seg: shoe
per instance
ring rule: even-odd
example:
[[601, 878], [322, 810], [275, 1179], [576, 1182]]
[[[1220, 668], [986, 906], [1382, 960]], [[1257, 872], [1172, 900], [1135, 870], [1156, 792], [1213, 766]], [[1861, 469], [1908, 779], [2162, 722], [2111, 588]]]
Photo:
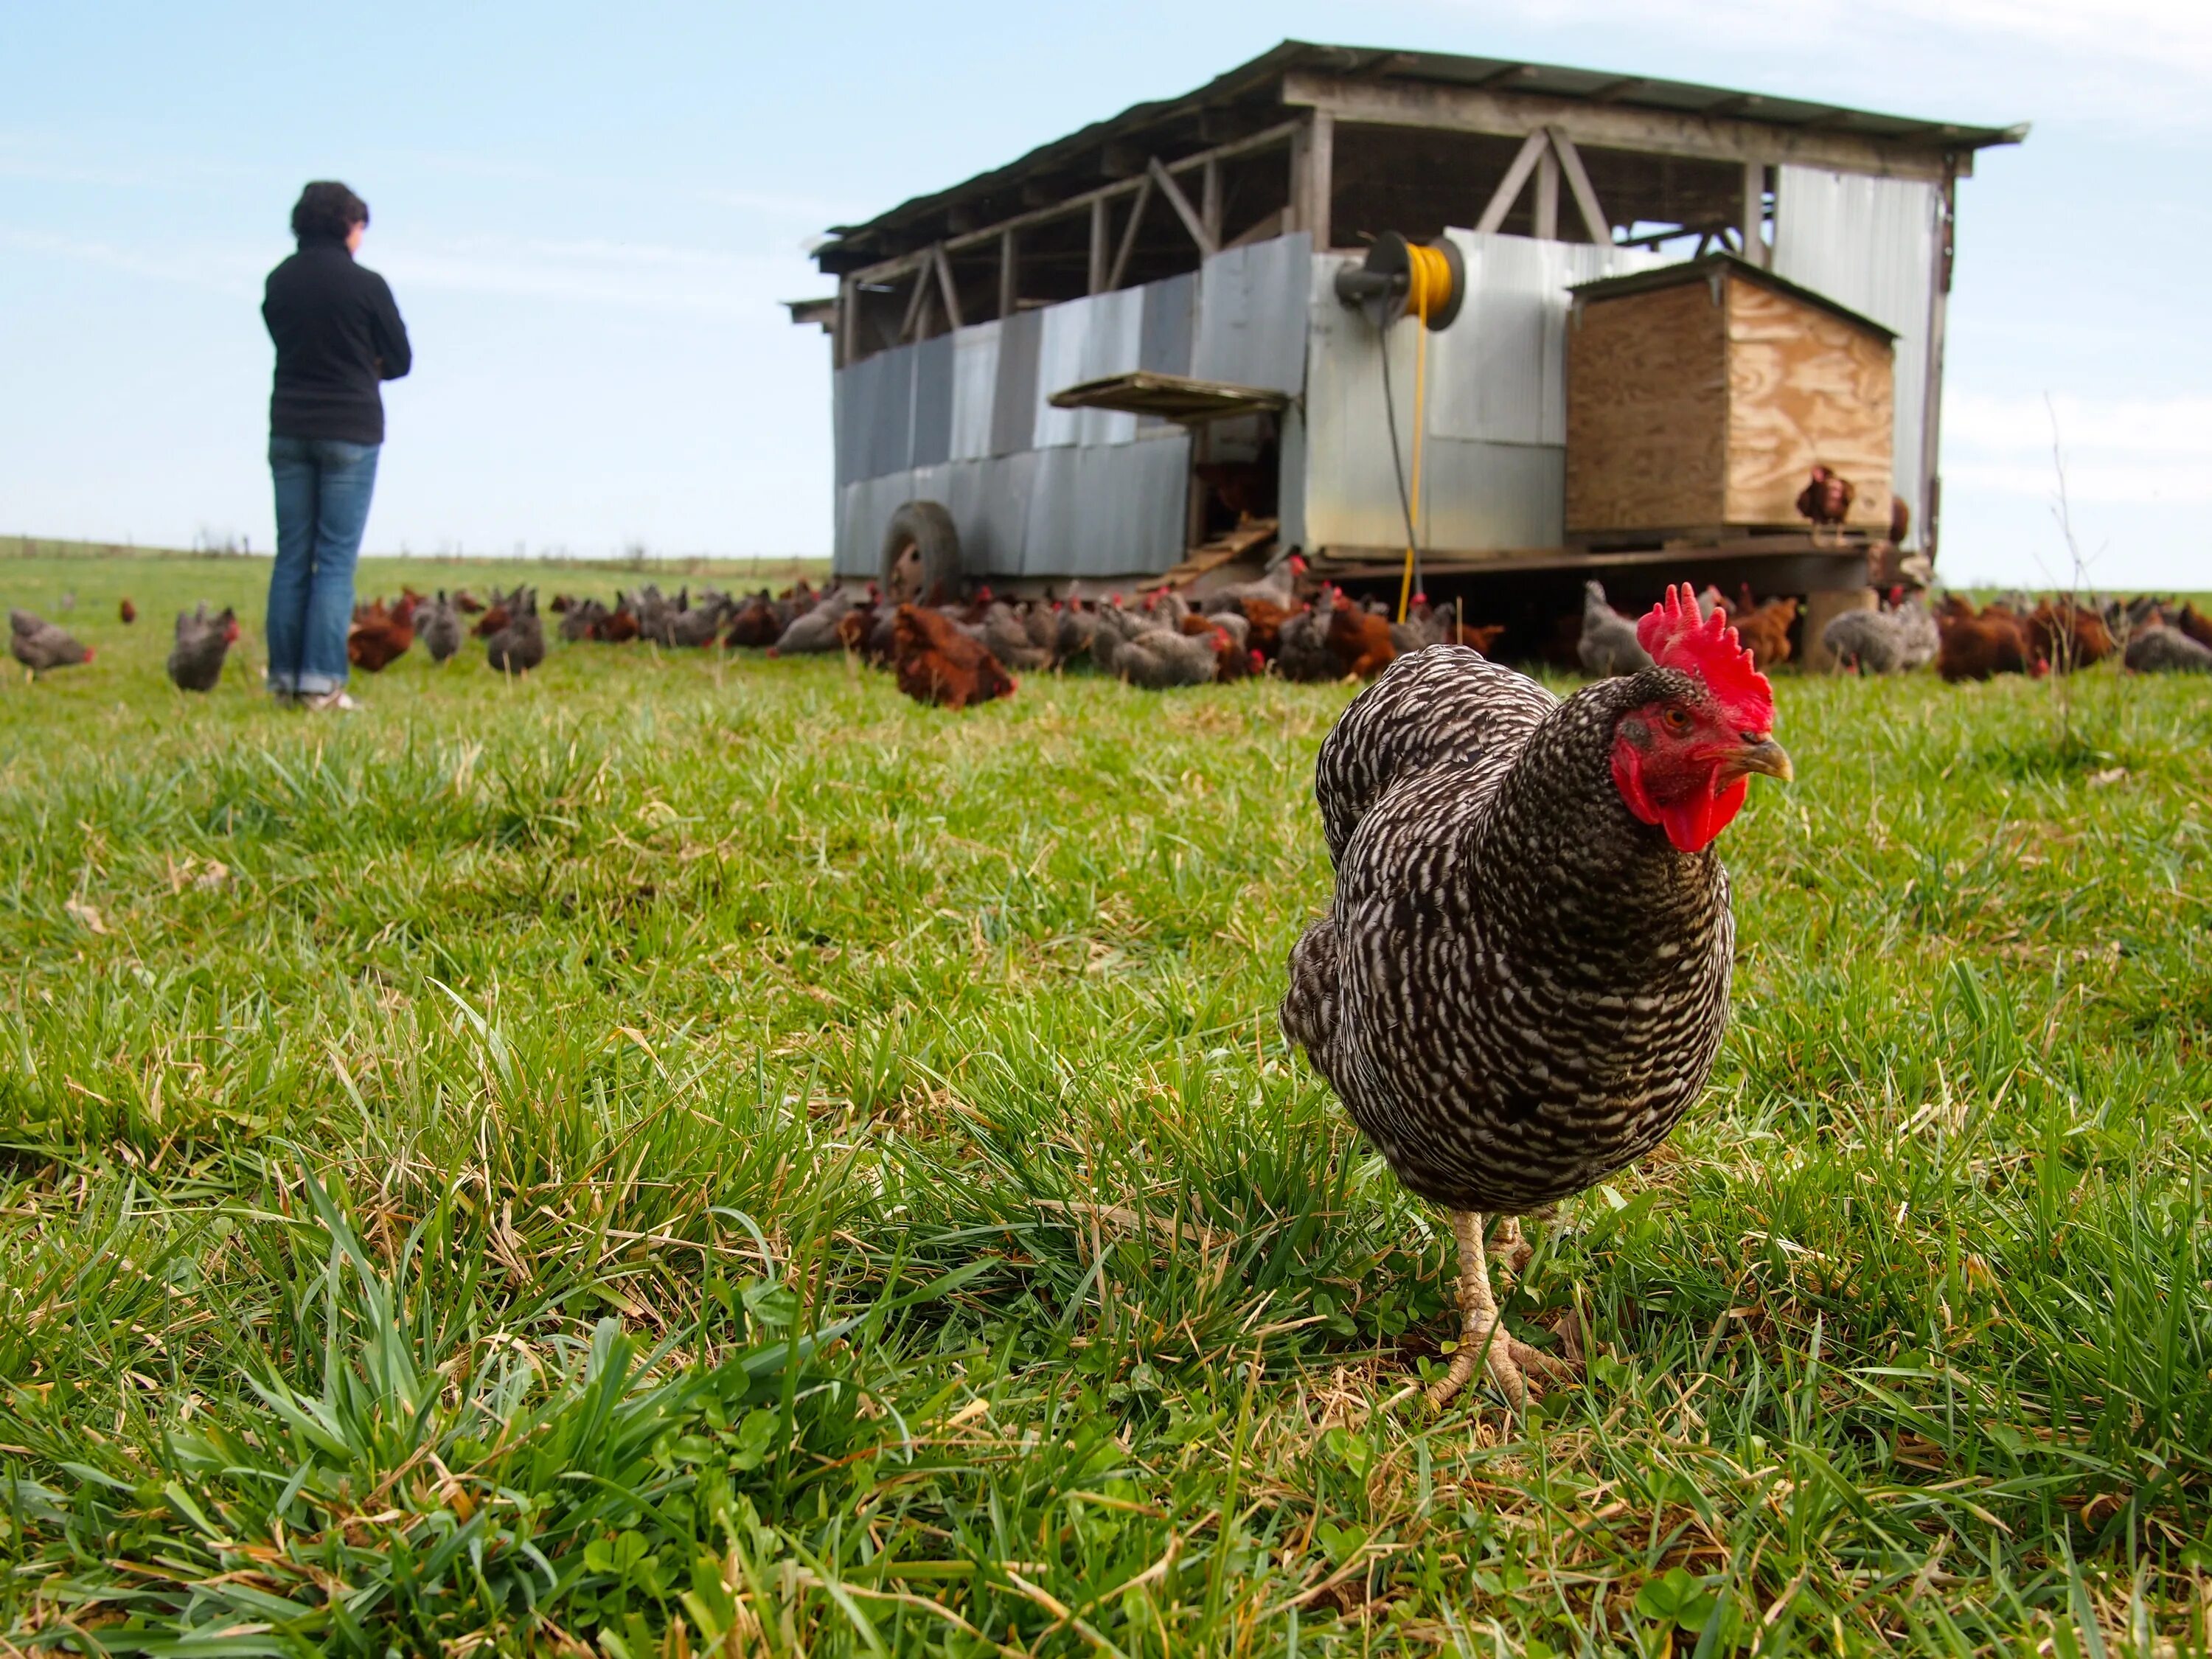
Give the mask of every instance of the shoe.
[[362, 706], [353, 699], [342, 688], [319, 694], [302, 695], [300, 699], [301, 705], [312, 711], [356, 712]]

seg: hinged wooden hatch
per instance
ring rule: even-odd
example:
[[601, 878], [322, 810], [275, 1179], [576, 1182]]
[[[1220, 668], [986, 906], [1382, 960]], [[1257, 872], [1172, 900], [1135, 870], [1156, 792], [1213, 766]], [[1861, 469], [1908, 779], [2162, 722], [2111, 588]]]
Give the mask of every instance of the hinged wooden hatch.
[[1191, 425], [1283, 410], [1290, 400], [1283, 392], [1139, 369], [1081, 383], [1050, 394], [1049, 404], [1059, 409], [1103, 409], [1155, 416]]

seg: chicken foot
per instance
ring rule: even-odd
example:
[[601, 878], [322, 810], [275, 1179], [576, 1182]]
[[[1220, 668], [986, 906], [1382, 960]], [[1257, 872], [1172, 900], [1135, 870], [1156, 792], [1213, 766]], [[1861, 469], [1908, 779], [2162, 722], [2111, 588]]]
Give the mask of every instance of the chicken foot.
[[[1449, 1212], [1459, 1254], [1459, 1290], [1463, 1321], [1458, 1345], [1447, 1375], [1427, 1392], [1432, 1408], [1442, 1409], [1472, 1378], [1480, 1364], [1514, 1409], [1521, 1409], [1533, 1392], [1540, 1395], [1546, 1386], [1571, 1379], [1577, 1368], [1515, 1338], [1505, 1330], [1490, 1282], [1483, 1218], [1478, 1212]], [[1524, 1266], [1532, 1253], [1522, 1237], [1517, 1217], [1510, 1217], [1501, 1226], [1498, 1243], [1510, 1271]]]

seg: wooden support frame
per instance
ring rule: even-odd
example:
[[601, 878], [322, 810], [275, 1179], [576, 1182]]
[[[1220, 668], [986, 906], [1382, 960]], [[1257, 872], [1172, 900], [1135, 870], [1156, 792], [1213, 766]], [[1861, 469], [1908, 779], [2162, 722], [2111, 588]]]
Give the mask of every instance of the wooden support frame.
[[933, 248], [933, 262], [948, 325], [956, 329], [964, 325], [956, 283], [944, 245], [940, 242]]
[[1484, 234], [1499, 230], [1550, 143], [1547, 133], [1541, 130], [1529, 133], [1477, 221], [1474, 228]]
[[[1046, 207], [1030, 210], [973, 231], [942, 239], [947, 254], [957, 254], [993, 242], [1007, 229], [1018, 232], [1086, 211], [1096, 213], [1101, 206], [1151, 186], [1149, 171], [1069, 197]], [[1202, 170], [1210, 161], [1215, 164], [1291, 145], [1307, 125], [1304, 118], [1279, 124], [1248, 137], [1162, 164], [1176, 179]], [[929, 249], [920, 249], [884, 259], [850, 273], [863, 282], [878, 283], [899, 279], [929, 258]]]
[[1200, 216], [1212, 246], [1218, 251], [1222, 236], [1224, 206], [1223, 185], [1220, 163], [1218, 157], [1209, 155], [1205, 161], [1202, 171]]
[[1215, 240], [1209, 233], [1203, 217], [1156, 156], [1148, 161], [1148, 171], [1156, 187], [1173, 209], [1200, 251], [1201, 257], [1209, 257], [1218, 251]]
[[[1843, 131], [1801, 130], [1735, 116], [1679, 114], [1625, 106], [1430, 83], [1395, 82], [1292, 70], [1285, 76], [1282, 101], [1330, 113], [1337, 122], [1428, 127], [1517, 138], [1554, 127], [1582, 145], [1725, 161], [1789, 162], [1855, 173], [1941, 182], [1947, 163], [1947, 154], [1930, 143], [1889, 142]], [[1948, 161], [1963, 176], [1969, 169], [1953, 155]]]
[[902, 344], [917, 337], [935, 273], [926, 252], [915, 264], [914, 288], [902, 319], [897, 342]]
[[1562, 170], [1590, 241], [1597, 245], [1612, 245], [1613, 229], [1595, 191], [1577, 148], [1565, 133], [1549, 128], [1547, 135]]
[[1153, 186], [1152, 179], [1148, 173], [1140, 179], [1130, 214], [1105, 284], [1105, 291], [1114, 291], [1121, 287], [1133, 254], [1144, 216], [1150, 204]]
[[1925, 388], [1920, 464], [1922, 483], [1918, 530], [1920, 551], [1932, 561], [1937, 556], [1942, 505], [1942, 482], [1939, 468], [1942, 380], [1946, 350], [1948, 296], [1952, 286], [1955, 231], [1957, 168], [1948, 169], [1937, 195], [1930, 300], [1928, 321]]
[[1327, 251], [1332, 245], [1334, 118], [1328, 111], [1316, 111], [1310, 116], [1304, 143], [1297, 153], [1300, 160], [1292, 181], [1292, 198], [1297, 210], [1298, 228], [1309, 233], [1314, 250]]
[[1739, 228], [1741, 254], [1746, 259], [1764, 268], [1770, 263], [1764, 234], [1766, 167], [1762, 161], [1748, 161], [1744, 165], [1741, 208]]
[[1538, 155], [1535, 179], [1533, 234], [1539, 240], [1558, 240], [1560, 171], [1558, 155], [1547, 140]]
[[1018, 240], [1017, 232], [1008, 229], [1000, 233], [997, 315], [1002, 319], [1012, 316], [1018, 308], [1019, 297]]
[[[1109, 268], [1109, 246], [1110, 230], [1109, 198], [1100, 193], [1092, 197], [1089, 203], [1090, 226], [1087, 293], [1094, 295], [1105, 291]], [[1006, 234], [1016, 234], [1013, 227], [1009, 225]]]

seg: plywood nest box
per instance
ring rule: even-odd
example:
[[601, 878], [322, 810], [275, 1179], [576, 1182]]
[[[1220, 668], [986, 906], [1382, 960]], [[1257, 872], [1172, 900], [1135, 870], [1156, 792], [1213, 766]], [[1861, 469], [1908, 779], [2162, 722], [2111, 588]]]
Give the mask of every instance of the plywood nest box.
[[1566, 342], [1565, 527], [1571, 537], [1701, 535], [1719, 532], [1802, 531], [1807, 525], [1796, 503], [1818, 465], [1847, 479], [1856, 492], [1839, 530], [1885, 534], [1890, 524], [1893, 460], [1894, 332], [1815, 293], [1729, 254], [1717, 255], [1575, 287]]

